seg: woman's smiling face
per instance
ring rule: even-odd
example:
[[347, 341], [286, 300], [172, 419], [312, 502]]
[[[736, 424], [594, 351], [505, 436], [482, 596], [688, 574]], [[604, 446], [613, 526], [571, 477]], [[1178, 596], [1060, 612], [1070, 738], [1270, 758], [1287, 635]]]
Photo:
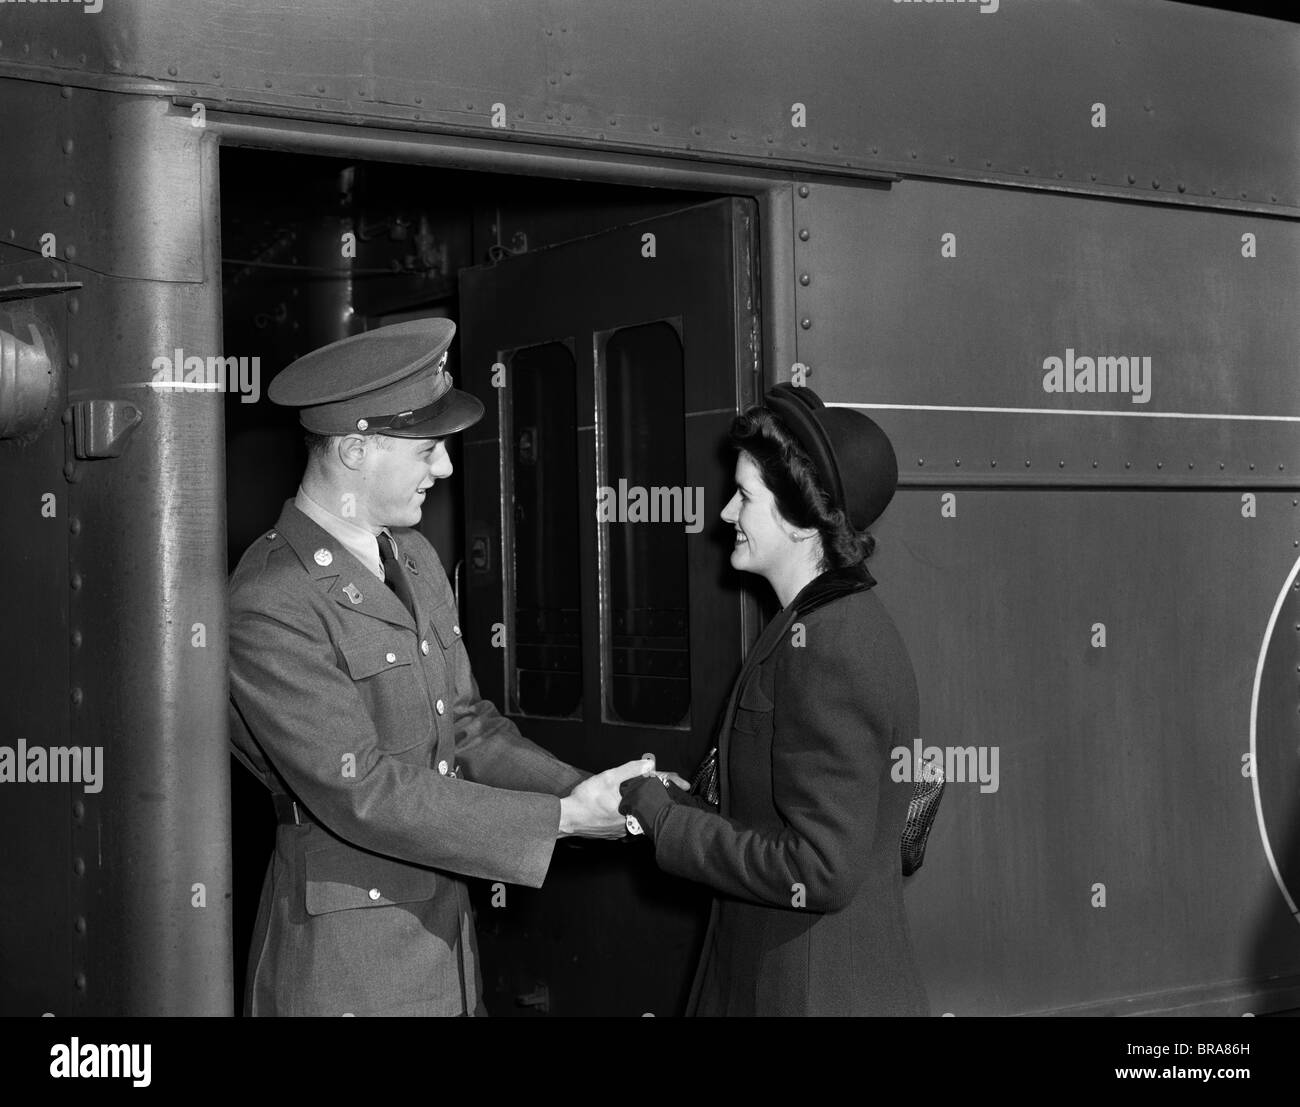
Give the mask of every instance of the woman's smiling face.
[[773, 582], [784, 578], [792, 565], [804, 559], [803, 544], [791, 534], [792, 527], [781, 515], [773, 494], [764, 482], [757, 466], [748, 454], [741, 452], [737, 458], [735, 473], [736, 491], [721, 513], [721, 518], [736, 529], [735, 544], [730, 557], [731, 565], [736, 569], [758, 574]]

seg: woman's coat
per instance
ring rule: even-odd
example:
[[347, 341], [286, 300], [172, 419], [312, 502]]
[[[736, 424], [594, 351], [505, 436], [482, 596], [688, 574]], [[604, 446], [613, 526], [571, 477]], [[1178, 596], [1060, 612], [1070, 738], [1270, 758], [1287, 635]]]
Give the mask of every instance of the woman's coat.
[[632, 811], [654, 839], [657, 861], [664, 870], [709, 885], [717, 894], [687, 1012], [698, 1015], [922, 1015], [929, 1009], [912, 953], [903, 901], [900, 841], [913, 785], [891, 780], [891, 751], [901, 747], [910, 753], [919, 734], [917, 689], [910, 659], [894, 623], [871, 589], [875, 582], [863, 566], [823, 573], [769, 624], [747, 660], [732, 695], [719, 741], [720, 810], [715, 811], [638, 781], [627, 788]]

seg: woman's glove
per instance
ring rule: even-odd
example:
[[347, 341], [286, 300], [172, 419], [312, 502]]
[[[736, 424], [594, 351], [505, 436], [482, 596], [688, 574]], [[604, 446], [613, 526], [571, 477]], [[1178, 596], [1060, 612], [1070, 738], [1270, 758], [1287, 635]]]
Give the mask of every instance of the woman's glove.
[[619, 808], [619, 813], [633, 817], [646, 835], [653, 840], [658, 820], [662, 812], [671, 807], [674, 802], [668, 788], [658, 776], [652, 774], [647, 776], [628, 779], [619, 786], [622, 799]]

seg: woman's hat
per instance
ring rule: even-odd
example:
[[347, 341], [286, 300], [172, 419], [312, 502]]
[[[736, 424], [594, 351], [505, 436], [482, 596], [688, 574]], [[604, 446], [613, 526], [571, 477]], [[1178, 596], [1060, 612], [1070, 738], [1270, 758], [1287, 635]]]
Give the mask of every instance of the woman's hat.
[[769, 390], [764, 397], [764, 404], [781, 419], [811, 459], [823, 486], [831, 498], [833, 506], [844, 510], [852, 526], [859, 531], [866, 529], [882, 514], [894, 496], [898, 477], [897, 459], [889, 438], [874, 420], [859, 411], [847, 408], [828, 408], [812, 389], [782, 383]]

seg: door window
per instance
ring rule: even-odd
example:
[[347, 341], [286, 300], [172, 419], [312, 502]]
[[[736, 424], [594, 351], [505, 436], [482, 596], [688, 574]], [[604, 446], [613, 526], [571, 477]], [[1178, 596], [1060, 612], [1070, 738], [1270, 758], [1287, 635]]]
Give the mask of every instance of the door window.
[[580, 556], [577, 542], [579, 498], [576, 362], [569, 345], [557, 341], [516, 350], [509, 363], [510, 388], [504, 388], [507, 456], [504, 460], [503, 530], [506, 537], [506, 611], [513, 611], [513, 633], [507, 636], [511, 701], [514, 709], [524, 714], [579, 719], [582, 714], [582, 662]]
[[598, 523], [604, 712], [607, 721], [689, 727], [690, 685], [688, 570], [686, 515], [695, 499], [686, 477], [684, 351], [676, 319], [621, 328], [596, 335], [598, 480], [609, 505], [617, 508], [617, 519]]

